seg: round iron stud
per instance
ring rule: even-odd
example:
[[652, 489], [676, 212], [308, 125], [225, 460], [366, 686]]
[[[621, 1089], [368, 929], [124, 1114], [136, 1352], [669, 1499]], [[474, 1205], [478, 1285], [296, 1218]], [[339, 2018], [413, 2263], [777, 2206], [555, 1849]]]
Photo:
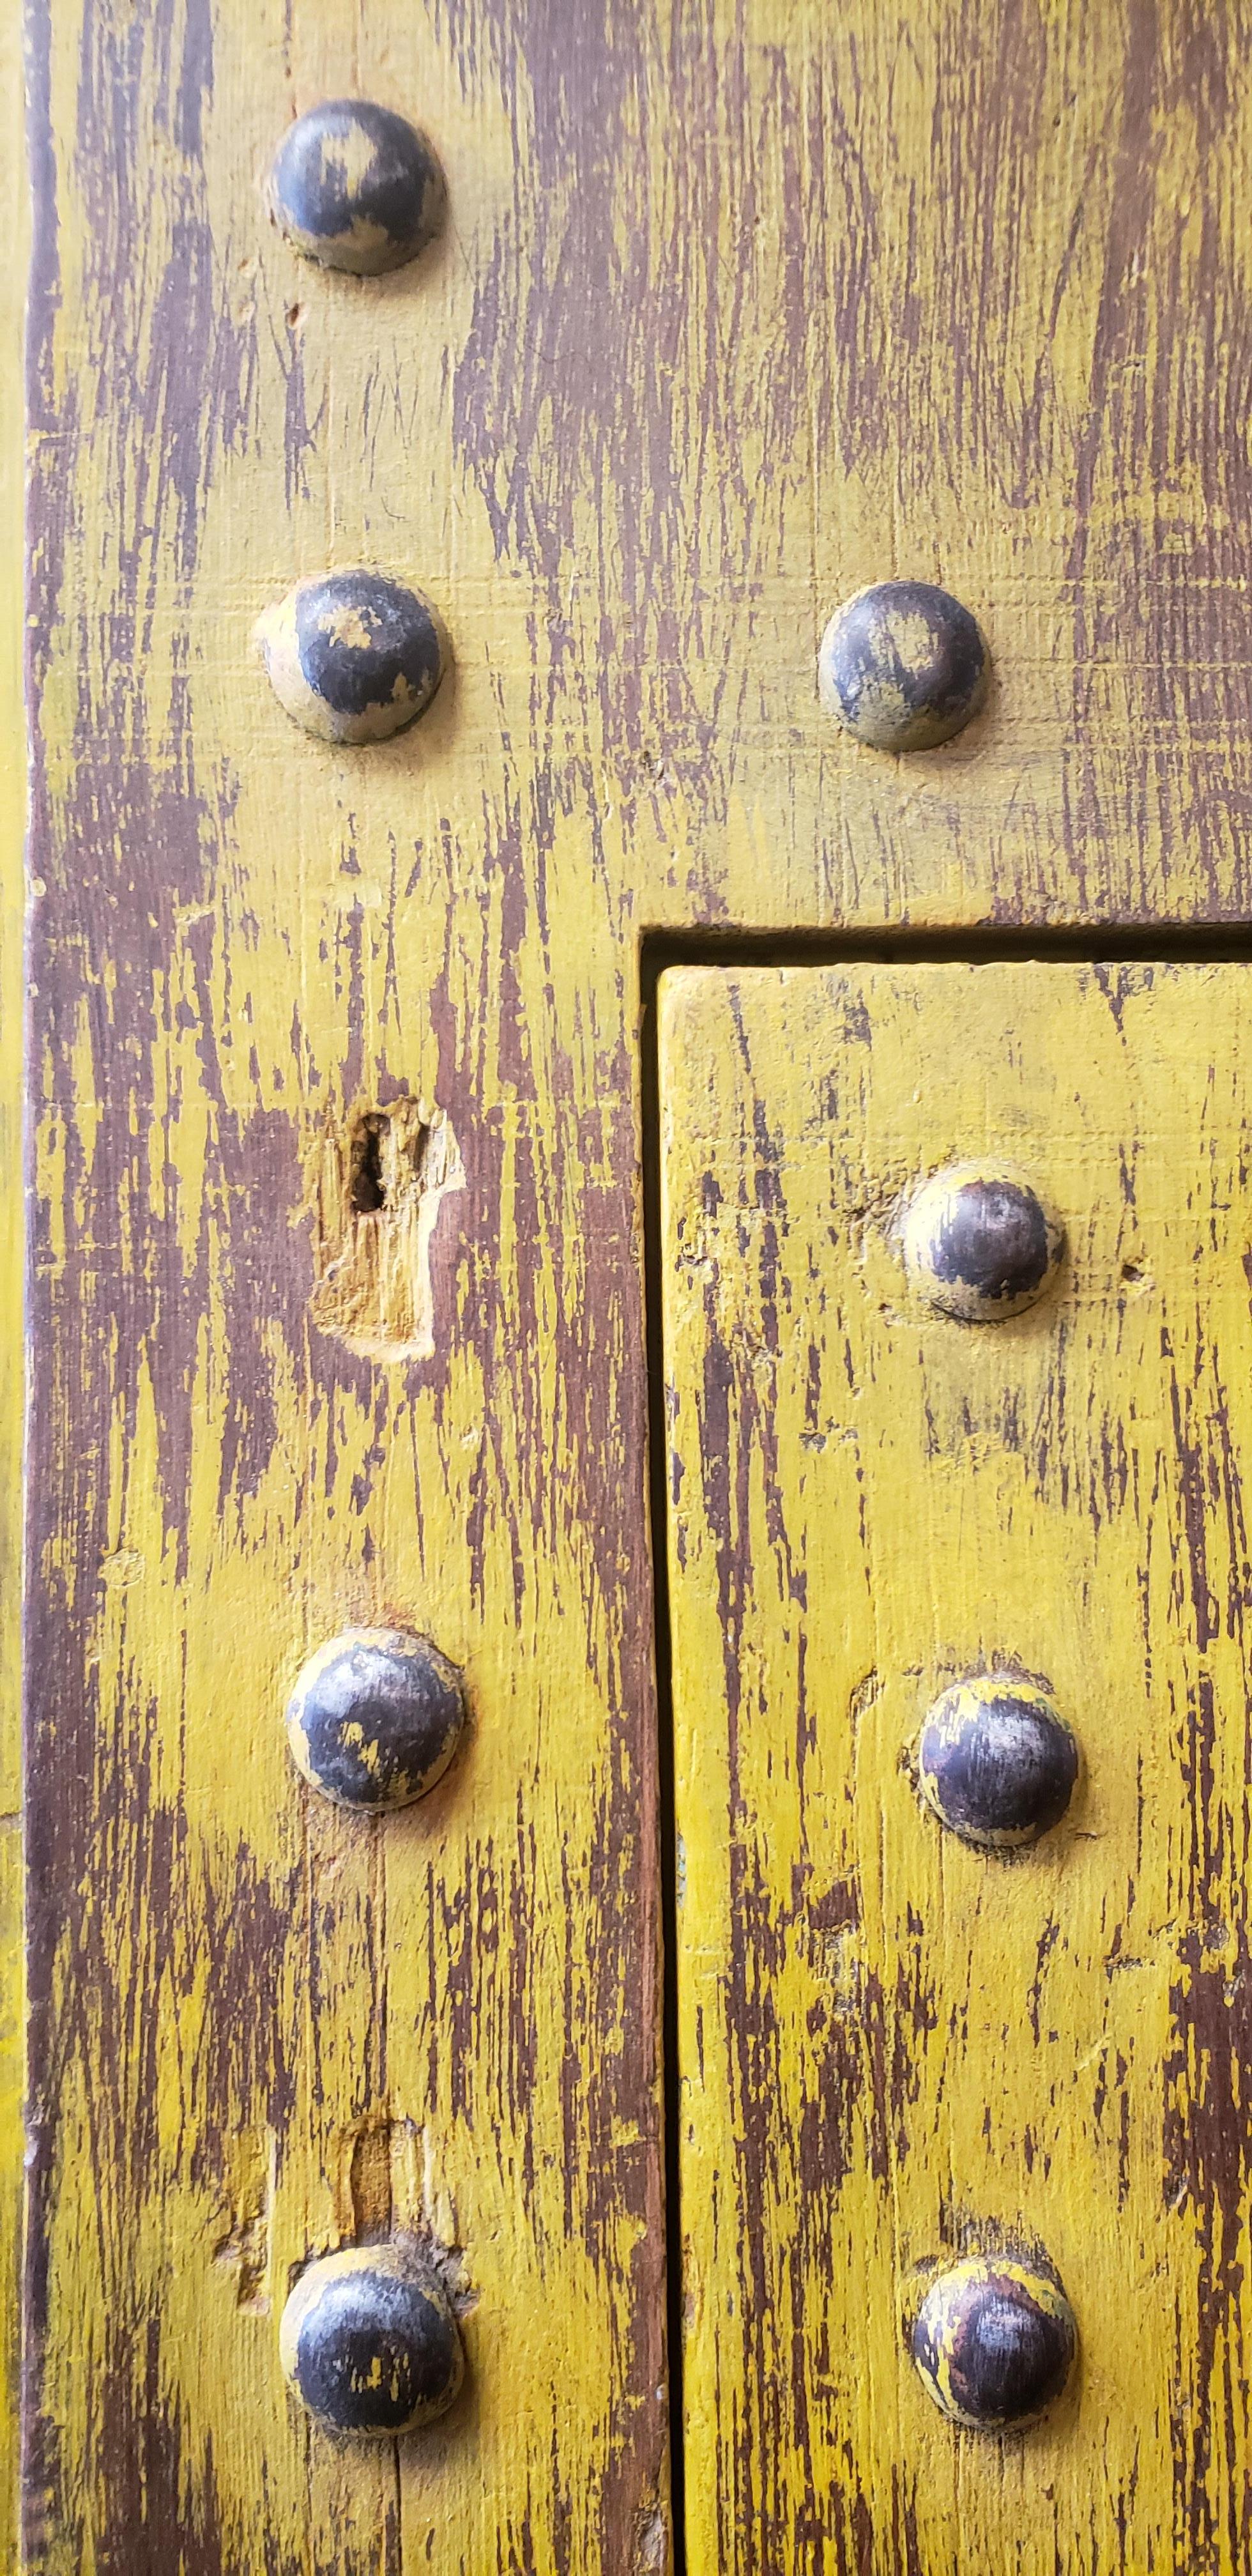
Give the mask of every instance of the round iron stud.
[[436, 612], [421, 594], [377, 570], [359, 568], [302, 580], [257, 622], [256, 637], [273, 689], [288, 714], [308, 732], [331, 743], [362, 745], [387, 739], [422, 715], [438, 689], [446, 661], [445, 638]]
[[297, 1766], [309, 1783], [335, 1802], [358, 1810], [394, 1809], [411, 1803], [430, 1791], [452, 1761], [465, 1724], [465, 1702], [459, 1673], [429, 1641], [402, 1630], [354, 1628], [314, 1653], [301, 1671], [286, 1712], [288, 1743]]
[[287, 2379], [313, 2418], [327, 2431], [386, 2438], [404, 2434], [440, 2416], [453, 2402], [463, 2381], [463, 2352], [456, 2320], [443, 2287], [402, 2248], [383, 2245], [349, 2248], [312, 2262], [299, 2278], [286, 2303], [280, 2329], [280, 2355]]
[[951, 2421], [975, 2430], [1002, 2431], [1024, 2427], [1039, 2419], [1064, 2391], [1076, 2357], [1077, 2335], [1072, 2309], [1056, 2281], [1032, 2265], [1005, 2258], [963, 2259], [938, 2276], [927, 2289], [912, 2330], [911, 2352], [929, 2396]]
[[904, 1259], [914, 1287], [935, 1307], [958, 1320], [989, 1323], [1012, 1317], [1037, 1302], [1055, 1278], [1064, 1252], [1064, 1225], [1021, 1174], [997, 1162], [968, 1161], [945, 1167], [919, 1188], [907, 1207], [903, 1228]]
[[861, 743], [897, 753], [936, 747], [957, 734], [977, 710], [985, 690], [988, 666], [986, 646], [976, 620], [962, 604], [936, 585], [914, 581], [889, 581], [861, 590], [838, 610], [826, 628], [819, 651], [819, 690], [823, 704]]
[[321, 104], [294, 122], [276, 152], [268, 182], [268, 201], [275, 220], [294, 249], [325, 266], [365, 277], [391, 271], [410, 261], [438, 229], [444, 202], [444, 179], [430, 144], [407, 120], [389, 108], [364, 100], [340, 99]]
[[1066, 1813], [1079, 1773], [1077, 1740], [1049, 1696], [1010, 1674], [972, 1676], [945, 1689], [929, 1710], [921, 1733], [918, 1768], [923, 1795], [945, 1826], [962, 1839], [986, 1850], [1028, 1847], [1053, 1828]]

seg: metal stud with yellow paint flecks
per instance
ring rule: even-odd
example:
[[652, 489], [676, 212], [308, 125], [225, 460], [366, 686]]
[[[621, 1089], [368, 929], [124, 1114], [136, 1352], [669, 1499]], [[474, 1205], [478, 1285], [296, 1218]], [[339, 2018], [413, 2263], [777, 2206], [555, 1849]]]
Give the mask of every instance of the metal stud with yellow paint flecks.
[[465, 1725], [465, 1701], [459, 1673], [428, 1639], [398, 1629], [349, 1629], [318, 1650], [302, 1667], [286, 1711], [287, 1740], [296, 1765], [309, 1783], [337, 1804], [361, 1810], [395, 1809], [412, 1803], [433, 1788], [453, 1759]]
[[1073, 2309], [1056, 2279], [1032, 2263], [1008, 2257], [967, 2257], [937, 2275], [925, 2292], [910, 2335], [912, 2355], [928, 2394], [952, 2423], [982, 2431], [1011, 2431], [1035, 2423], [1064, 2392], [1078, 2351]]
[[292, 247], [321, 265], [361, 276], [384, 274], [409, 262], [438, 229], [445, 198], [443, 175], [429, 141], [396, 111], [367, 100], [339, 99], [320, 104], [293, 123], [275, 154], [266, 191], [271, 213]]
[[918, 1776], [925, 1799], [942, 1823], [962, 1840], [988, 1851], [1022, 1850], [1057, 1826], [1069, 1807], [1080, 1769], [1077, 1739], [1049, 1695], [1011, 1672], [975, 1674], [949, 1686], [933, 1703], [924, 1721], [918, 1751]]
[[422, 716], [438, 689], [448, 656], [445, 635], [436, 611], [421, 594], [389, 576], [365, 567], [304, 579], [258, 620], [255, 637], [275, 692], [288, 714], [308, 732], [328, 742], [359, 746], [384, 740]]
[[939, 1311], [961, 1322], [1000, 1322], [1021, 1313], [1042, 1297], [1058, 1275], [1066, 1244], [1063, 1222], [1024, 1173], [998, 1157], [965, 1159], [940, 1168], [916, 1189], [903, 1212], [902, 1243], [906, 1269], [914, 1290]]
[[900, 753], [939, 746], [956, 734], [978, 709], [985, 691], [989, 661], [983, 636], [971, 612], [942, 588], [917, 581], [889, 581], [868, 587], [847, 601], [831, 619], [820, 645], [818, 670], [821, 701], [861, 743]]
[[389, 2243], [346, 2248], [309, 2264], [287, 2298], [280, 2329], [280, 2356], [287, 2380], [315, 2420], [327, 2431], [385, 2438], [405, 2434], [438, 2417], [453, 2403], [463, 2381], [464, 2357], [457, 2323], [447, 2294], [415, 2248]]

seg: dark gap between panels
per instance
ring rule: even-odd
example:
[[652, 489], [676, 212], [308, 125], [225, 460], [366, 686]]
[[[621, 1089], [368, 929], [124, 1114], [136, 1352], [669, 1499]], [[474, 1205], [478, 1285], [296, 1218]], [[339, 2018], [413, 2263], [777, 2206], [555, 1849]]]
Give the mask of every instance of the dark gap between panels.
[[678, 2032], [677, 1861], [674, 1730], [668, 1551], [668, 1431], [666, 1419], [662, 1292], [660, 1100], [656, 994], [657, 968], [643, 989], [640, 1022], [641, 1151], [647, 1376], [648, 1474], [654, 1658], [658, 1731], [657, 1764], [661, 1935], [666, 2301], [673, 2576], [685, 2576], [685, 2428], [683, 2404], [683, 2263]]

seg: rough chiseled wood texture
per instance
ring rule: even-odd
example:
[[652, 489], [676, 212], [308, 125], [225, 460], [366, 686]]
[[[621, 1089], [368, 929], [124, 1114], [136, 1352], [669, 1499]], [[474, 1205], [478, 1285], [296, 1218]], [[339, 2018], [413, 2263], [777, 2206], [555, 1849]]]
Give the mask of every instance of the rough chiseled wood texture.
[[[570, 0], [33, 0], [30, 47], [36, 223], [30, 358], [35, 1140], [28, 1622], [31, 1936], [28, 2562], [48, 2575], [653, 2570], [665, 2557], [653, 1750], [638, 1204], [637, 936], [647, 925], [1240, 916], [1249, 904], [1247, 234], [1252, 22], [1242, 6], [1029, 5]], [[389, 2211], [436, 2239], [463, 2287], [470, 2393], [421, 2448], [362, 2464], [309, 2439], [280, 2388], [274, 2322], [293, 2264]], [[280, 1712], [304, 1652], [346, 1623], [417, 1623], [469, 1671], [475, 1742], [430, 1802], [380, 1835], [308, 1802], [287, 1767]], [[447, 619], [457, 665], [415, 734], [353, 754], [296, 735], [250, 654], [254, 619], [300, 575], [365, 560], [417, 584]], [[355, 1122], [400, 1094], [443, 1116], [464, 1170], [432, 1233], [429, 1361], [354, 1352], [325, 1326], [319, 1210]], [[441, 245], [381, 282], [314, 273], [267, 225], [261, 184], [290, 116], [345, 91], [382, 98], [428, 130], [450, 183]], [[952, 748], [896, 766], [841, 736], [817, 706], [813, 657], [830, 608], [864, 582], [902, 573], [944, 582], [978, 615], [997, 665], [987, 707]]]
[[[1252, 2297], [1248, 1554], [1240, 1461], [1252, 1428], [1248, 1175], [1252, 1125], [1246, 969], [1036, 965], [679, 973], [662, 984], [667, 1370], [671, 1413], [681, 2081], [690, 2575], [938, 2576], [1089, 2569], [1237, 2576], [1248, 2566], [1252, 2479], [1246, 2400]], [[1010, 2252], [1054, 2264], [1079, 2320], [1080, 2369], [1043, 2427], [1012, 2440], [955, 2432], [934, 2410], [909, 2359], [905, 2336], [937, 2262]], [[1067, 1818], [1031, 1852], [997, 1857], [961, 1845], [922, 1804], [914, 1764], [924, 1711], [962, 1673], [1015, 1667], [1050, 1689], [1081, 1740], [1084, 1776]], [[1070, 1259], [1051, 1297], [1013, 1321], [963, 1326], [908, 1293], [898, 1223], [910, 1188], [963, 1151], [1011, 1154], [1065, 1216]]]

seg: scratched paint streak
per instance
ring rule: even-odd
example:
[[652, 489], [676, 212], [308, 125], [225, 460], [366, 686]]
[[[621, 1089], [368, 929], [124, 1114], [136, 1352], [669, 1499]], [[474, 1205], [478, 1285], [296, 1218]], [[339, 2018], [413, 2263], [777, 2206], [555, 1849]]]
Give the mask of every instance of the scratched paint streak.
[[[1237, 2575], [1248, 2559], [1249, 2118], [1248, 1553], [1240, 1474], [1252, 1341], [1246, 1189], [1252, 1110], [1243, 968], [925, 967], [676, 972], [661, 984], [666, 1333], [676, 1464], [672, 1544], [677, 1810], [686, 1868], [678, 1934], [686, 2243], [689, 2553], [693, 2576], [784, 2576], [802, 2554], [815, 2576], [1074, 2566]], [[928, 2407], [903, 2334], [925, 2267], [956, 2251], [1046, 2250], [1078, 2307], [1082, 2379], [1046, 2426], [1017, 2445], [955, 2436]], [[1008, 1660], [1050, 1681], [1081, 1739], [1085, 1777], [1072, 1815], [1029, 1855], [991, 1858], [946, 1837], [920, 1798], [913, 1747], [937, 1686]], [[966, 1328], [909, 1298], [897, 1230], [902, 1194], [947, 1158], [1010, 1146], [1067, 1222], [1068, 1262], [1058, 1291], [1017, 1322]]]

